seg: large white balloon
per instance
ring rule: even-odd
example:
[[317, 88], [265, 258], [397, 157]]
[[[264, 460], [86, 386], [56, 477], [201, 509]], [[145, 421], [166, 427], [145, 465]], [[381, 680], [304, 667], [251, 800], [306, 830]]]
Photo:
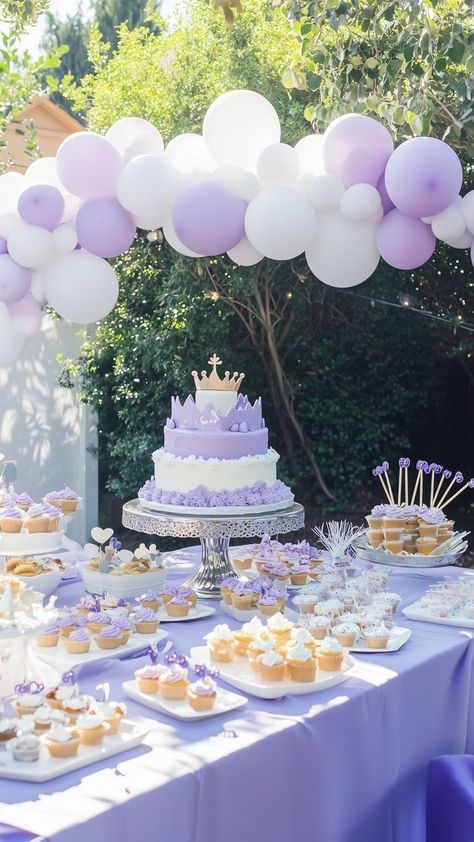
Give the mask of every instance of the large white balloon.
[[118, 298], [119, 286], [114, 270], [108, 262], [102, 258], [84, 251], [75, 250], [67, 254], [56, 256], [46, 268], [43, 274], [46, 299], [58, 314], [69, 321], [81, 324], [93, 323], [105, 317], [114, 307]]
[[216, 167], [216, 162], [207, 146], [203, 136], [196, 133], [184, 133], [173, 138], [168, 144], [165, 149], [165, 157], [175, 166], [177, 170], [185, 175], [191, 175], [197, 173], [202, 173], [208, 175], [214, 171]]
[[464, 233], [461, 237], [454, 241], [447, 241], [447, 244], [451, 247], [459, 249], [464, 249], [471, 248], [474, 239], [474, 235], [466, 228]]
[[249, 241], [247, 237], [245, 237], [233, 248], [226, 252], [233, 262], [242, 266], [252, 266], [263, 260], [263, 255], [255, 249]]
[[437, 238], [446, 242], [458, 240], [464, 234], [466, 227], [464, 219], [458, 204], [453, 204], [441, 213], [434, 217], [431, 226], [433, 232]]
[[294, 186], [297, 180], [299, 173], [299, 162], [298, 157], [294, 149], [286, 143], [278, 143], [269, 146], [261, 152], [257, 160], [257, 175], [260, 181], [263, 186]]
[[19, 196], [26, 186], [24, 176], [16, 172], [9, 172], [0, 176], [0, 214], [13, 213], [17, 212], [17, 207]]
[[78, 240], [76, 232], [72, 226], [64, 225], [60, 225], [52, 232], [55, 252], [60, 253], [66, 253], [72, 251], [77, 244]]
[[0, 367], [10, 367], [16, 360], [22, 352], [24, 344], [24, 337], [19, 328], [10, 314], [8, 307], [4, 303], [0, 303]]
[[141, 154], [161, 154], [164, 149], [164, 143], [160, 132], [153, 124], [143, 118], [135, 117], [128, 117], [116, 121], [108, 130], [105, 135], [106, 139], [117, 149], [126, 161]]
[[257, 251], [270, 258], [277, 260], [291, 259], [302, 253], [308, 246], [314, 236], [316, 225], [316, 217], [310, 202], [304, 194], [290, 187], [271, 187], [263, 190], [252, 200], [247, 209], [245, 219], [246, 234], [250, 242]]
[[31, 286], [30, 291], [32, 296], [38, 303], [42, 305], [46, 303], [46, 300], [44, 288], [44, 279], [42, 273], [36, 271], [32, 271], [31, 276]]
[[48, 231], [38, 226], [25, 224], [16, 227], [8, 237], [8, 250], [11, 257], [21, 266], [36, 269], [40, 268], [46, 264], [52, 256], [54, 251], [54, 242], [53, 235]]
[[255, 170], [258, 156], [268, 145], [280, 142], [280, 125], [278, 116], [272, 104], [260, 94], [247, 90], [238, 90], [226, 93], [216, 99], [206, 113], [203, 123], [203, 136], [211, 152], [217, 161], [234, 166], [241, 167], [245, 170]]
[[299, 167], [302, 173], [309, 173], [315, 175], [320, 175], [325, 173], [322, 149], [323, 139], [323, 135], [313, 134], [301, 138], [295, 145], [294, 150], [297, 156], [299, 163]]
[[467, 193], [462, 199], [460, 207], [466, 226], [472, 235], [474, 232], [474, 190]]
[[224, 165], [216, 166], [214, 173], [214, 177], [224, 185], [232, 193], [245, 201], [250, 202], [259, 191], [259, 181], [255, 172], [245, 172], [240, 168]]
[[203, 256], [186, 247], [179, 239], [175, 231], [171, 221], [167, 221], [162, 227], [164, 237], [171, 247], [176, 251], [186, 256], [195, 257], [201, 257]]
[[379, 212], [381, 208], [381, 199], [380, 194], [376, 188], [371, 185], [363, 183], [359, 183], [353, 185], [346, 189], [341, 199], [340, 208], [342, 213], [347, 219], [355, 221], [364, 221], [374, 218]]
[[315, 210], [320, 211], [326, 211], [339, 209], [340, 203], [344, 194], [344, 186], [338, 178], [332, 175], [322, 174], [317, 176], [305, 175], [301, 180], [301, 184]]
[[8, 213], [0, 215], [0, 236], [5, 239], [8, 239], [13, 230], [23, 224], [21, 217], [15, 213]]
[[380, 257], [376, 243], [377, 225], [366, 222], [356, 222], [348, 220], [340, 212], [334, 211], [320, 217], [314, 239], [306, 252], [306, 258], [309, 268], [317, 278], [327, 285], [340, 288], [352, 287], [363, 282], [376, 270]]
[[144, 155], [133, 159], [125, 165], [119, 176], [117, 186], [117, 197], [122, 206], [141, 220], [146, 220], [148, 228], [160, 227], [169, 215], [175, 198], [180, 186], [179, 174], [175, 168], [164, 156]]

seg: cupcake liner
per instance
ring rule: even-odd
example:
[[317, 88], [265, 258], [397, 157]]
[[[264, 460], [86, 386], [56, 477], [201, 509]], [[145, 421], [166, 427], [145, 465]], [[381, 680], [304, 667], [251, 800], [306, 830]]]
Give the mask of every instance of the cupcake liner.
[[272, 682], [284, 680], [286, 668], [285, 663], [269, 666], [265, 665], [258, 661], [258, 671], [262, 680]]
[[323, 671], [329, 671], [331, 672], [340, 670], [342, 665], [343, 659], [343, 653], [324, 653], [318, 652], [317, 656], [318, 660], [319, 668]]
[[317, 665], [316, 659], [311, 658], [306, 661], [299, 662], [288, 660], [287, 665], [288, 671], [291, 679], [300, 682], [311, 682], [315, 680]]
[[164, 699], [173, 700], [181, 700], [186, 698], [187, 684], [171, 683], [163, 683], [160, 681], [159, 687], [161, 695]]

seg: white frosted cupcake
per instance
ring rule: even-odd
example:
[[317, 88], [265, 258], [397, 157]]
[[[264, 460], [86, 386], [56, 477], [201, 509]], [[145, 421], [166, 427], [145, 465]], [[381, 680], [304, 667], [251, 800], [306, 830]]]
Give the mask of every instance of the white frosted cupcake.
[[315, 640], [322, 640], [328, 635], [331, 627], [331, 618], [326, 615], [312, 615], [307, 618], [307, 626], [310, 633]]
[[390, 631], [386, 626], [382, 625], [374, 626], [365, 629], [364, 635], [369, 648], [385, 649], [390, 637]]
[[341, 622], [336, 624], [333, 629], [333, 633], [336, 639], [343, 647], [352, 647], [361, 633], [357, 624], [348, 621], [346, 622]]
[[344, 649], [338, 641], [327, 636], [318, 647], [316, 652], [319, 668], [324, 671], [334, 672], [340, 670], [344, 659]]
[[288, 647], [286, 651], [287, 667], [291, 679], [298, 682], [311, 682], [315, 680], [317, 666], [317, 662], [310, 649], [305, 646], [301, 643], [297, 643], [292, 647]]
[[275, 650], [269, 650], [257, 657], [257, 663], [258, 671], [262, 680], [272, 682], [284, 680], [285, 674], [285, 662], [283, 657]]

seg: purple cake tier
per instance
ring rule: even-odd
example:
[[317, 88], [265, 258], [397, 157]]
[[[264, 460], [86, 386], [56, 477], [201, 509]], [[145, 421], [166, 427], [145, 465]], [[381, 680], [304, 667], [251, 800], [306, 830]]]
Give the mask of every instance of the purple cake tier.
[[245, 432], [234, 432], [217, 429], [193, 430], [164, 427], [164, 450], [180, 457], [195, 456], [205, 458], [239, 459], [243, 456], [252, 456], [266, 453], [268, 448], [268, 429], [264, 427], [256, 430]]
[[234, 404], [227, 415], [221, 415], [210, 403], [203, 412], [198, 408], [193, 397], [189, 394], [183, 405], [178, 397], [172, 397], [171, 402], [171, 417], [167, 422], [166, 427], [190, 430], [215, 431], [214, 430], [243, 432], [254, 431], [264, 428], [265, 424], [262, 416], [261, 399], [257, 398], [253, 405], [245, 395], [238, 395]]

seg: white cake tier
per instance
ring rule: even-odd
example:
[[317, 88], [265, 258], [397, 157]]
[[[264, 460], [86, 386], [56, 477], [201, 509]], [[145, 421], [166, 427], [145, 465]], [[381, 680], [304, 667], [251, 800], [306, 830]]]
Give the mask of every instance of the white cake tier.
[[204, 411], [210, 404], [214, 407], [220, 415], [224, 416], [228, 414], [230, 410], [237, 400], [238, 396], [238, 392], [234, 390], [230, 391], [218, 390], [199, 390], [195, 392], [195, 403], [199, 410]]
[[250, 456], [245, 456], [238, 459], [219, 459], [215, 458], [207, 459], [193, 456], [177, 457], [161, 448], [153, 453], [156, 485], [163, 489], [169, 491], [185, 492], [190, 491], [201, 485], [212, 491], [231, 491], [262, 482], [270, 486], [276, 482], [276, 465], [280, 455], [273, 449], [269, 448], [266, 453]]

